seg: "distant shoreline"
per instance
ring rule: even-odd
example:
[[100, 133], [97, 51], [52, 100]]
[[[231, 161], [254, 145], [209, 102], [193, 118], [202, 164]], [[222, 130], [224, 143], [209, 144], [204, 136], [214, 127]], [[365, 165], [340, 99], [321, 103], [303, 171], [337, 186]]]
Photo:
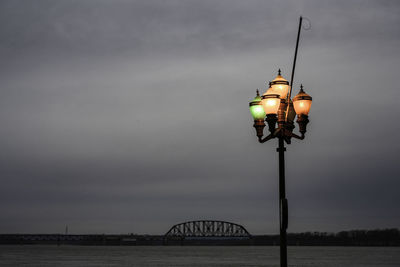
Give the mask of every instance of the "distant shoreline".
[[[253, 235], [247, 238], [240, 237], [216, 236], [212, 236], [180, 237], [169, 237], [167, 238], [163, 235], [155, 235], [123, 234], [119, 235], [97, 234], [85, 235], [63, 234], [0, 234], [0, 245], [79, 245], [86, 246], [90, 245], [97, 246], [158, 246], [167, 245], [174, 246], [212, 245], [231, 246], [238, 246], [242, 245], [249, 246], [275, 246], [279, 245], [279, 235]], [[359, 246], [396, 247], [400, 246], [400, 231], [396, 229], [377, 230], [358, 230], [344, 231], [336, 233], [315, 232], [297, 233], [288, 233], [288, 246]]]

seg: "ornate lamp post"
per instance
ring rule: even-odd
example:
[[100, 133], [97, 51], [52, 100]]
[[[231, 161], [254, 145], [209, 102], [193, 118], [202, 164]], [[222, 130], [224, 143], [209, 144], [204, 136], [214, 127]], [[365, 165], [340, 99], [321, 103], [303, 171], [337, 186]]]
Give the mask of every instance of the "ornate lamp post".
[[[306, 127], [309, 121], [308, 116], [313, 98], [304, 92], [302, 84], [298, 94], [291, 100], [291, 96], [298, 46], [302, 21], [302, 17], [300, 17], [299, 26], [292, 72], [291, 84], [281, 76], [280, 69], [276, 78], [271, 82], [266, 92], [260, 97], [257, 89], [257, 96], [250, 103], [250, 111], [254, 120], [254, 124], [259, 142], [263, 143], [275, 138], [279, 139], [277, 151], [279, 154], [279, 198], [280, 232], [280, 249], [281, 267], [287, 267], [287, 239], [288, 217], [288, 202], [286, 198], [285, 187], [285, 172], [284, 153], [286, 150], [284, 143], [290, 144], [292, 138], [303, 140], [306, 132]], [[296, 115], [299, 128], [300, 135], [293, 133], [295, 127], [294, 122]], [[263, 137], [263, 135], [265, 125], [264, 120], [268, 123], [269, 136]]]

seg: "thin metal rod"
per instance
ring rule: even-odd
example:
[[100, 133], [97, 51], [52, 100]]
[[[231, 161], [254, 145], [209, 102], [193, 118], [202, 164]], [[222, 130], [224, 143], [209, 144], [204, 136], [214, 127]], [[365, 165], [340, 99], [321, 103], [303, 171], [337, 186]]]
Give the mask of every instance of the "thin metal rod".
[[[291, 98], [291, 96], [293, 85], [295, 70], [296, 63], [297, 57], [298, 48], [300, 36], [302, 23], [302, 16], [300, 16], [299, 20], [299, 24], [297, 37], [295, 51], [293, 64], [291, 78], [290, 84], [290, 88], [287, 100], [289, 104], [289, 102]], [[286, 116], [285, 121], [287, 121], [288, 113], [290, 105], [288, 105], [286, 112]]]
[[285, 150], [284, 143], [284, 139], [281, 135], [279, 138], [279, 145], [277, 150], [279, 154], [279, 200], [280, 234], [280, 267], [287, 267], [287, 237], [288, 215], [288, 208], [285, 190], [285, 165], [284, 154]]

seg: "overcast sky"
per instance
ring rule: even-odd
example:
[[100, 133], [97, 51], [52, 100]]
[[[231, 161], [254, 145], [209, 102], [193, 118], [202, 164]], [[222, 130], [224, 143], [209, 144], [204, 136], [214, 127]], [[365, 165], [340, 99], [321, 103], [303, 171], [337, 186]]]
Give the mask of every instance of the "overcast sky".
[[229, 0], [207, 1], [174, 0], [166, 1], [0, 1], [0, 233], [61, 233], [68, 224], [70, 233], [140, 233], [163, 234], [174, 224], [188, 220], [207, 219], [225, 220], [242, 224], [253, 234], [278, 233], [278, 160], [275, 140], [262, 144], [258, 144], [248, 106], [257, 89], [266, 90], [266, 83], [274, 78], [281, 67], [284, 78], [290, 79], [299, 16], [303, 15], [311, 21], [311, 30], [303, 31], [300, 43], [294, 93], [303, 84], [313, 100], [306, 139], [302, 141], [293, 140], [286, 153], [287, 195], [289, 202], [289, 232], [310, 231], [330, 231], [400, 227], [399, 124], [400, 1], [250, 1]]

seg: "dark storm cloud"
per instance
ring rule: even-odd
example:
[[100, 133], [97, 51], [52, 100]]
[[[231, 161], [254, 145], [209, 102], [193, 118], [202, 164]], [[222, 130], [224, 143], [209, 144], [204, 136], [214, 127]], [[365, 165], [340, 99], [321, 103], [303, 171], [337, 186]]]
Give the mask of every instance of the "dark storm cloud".
[[301, 81], [314, 99], [307, 138], [288, 147], [287, 160], [287, 183], [291, 212], [290, 231], [318, 230], [331, 231], [354, 228], [399, 227], [400, 215], [395, 209], [400, 200], [396, 189], [399, 185], [397, 160], [399, 129], [397, 121], [399, 42], [400, 5], [394, 1], [94, 1], [2, 1], [0, 9], [0, 76], [1, 82], [0, 99], [1, 145], [0, 172], [2, 180], [0, 210], [6, 219], [0, 222], [1, 232], [60, 232], [67, 223], [72, 232], [87, 233], [111, 232], [115, 233], [138, 232], [161, 233], [182, 220], [213, 218], [243, 223], [253, 233], [277, 232], [277, 157], [274, 143], [261, 145], [256, 142], [247, 104], [258, 87], [265, 91], [265, 82], [274, 78], [277, 68], [282, 68], [287, 79], [291, 67], [298, 15], [304, 15], [312, 21], [311, 30], [302, 32], [296, 77], [296, 89]]

